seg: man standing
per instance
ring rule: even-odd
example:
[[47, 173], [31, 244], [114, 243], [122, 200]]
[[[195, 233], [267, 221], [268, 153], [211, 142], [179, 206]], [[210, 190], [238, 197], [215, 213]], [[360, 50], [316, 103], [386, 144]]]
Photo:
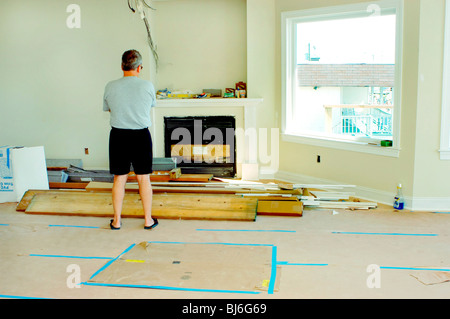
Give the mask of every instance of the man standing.
[[156, 104], [156, 96], [153, 84], [149, 81], [143, 80], [138, 77], [142, 69], [142, 58], [139, 52], [135, 50], [130, 50], [123, 53], [122, 60], [123, 77], [108, 83], [104, 89], [103, 110], [110, 112], [110, 122], [111, 128], [109, 140], [109, 155], [110, 173], [114, 175], [112, 194], [114, 217], [111, 221], [110, 228], [114, 230], [121, 229], [121, 214], [127, 179], [132, 166], [138, 182], [140, 195], [143, 206], [145, 219], [144, 224], [144, 229], [151, 229], [157, 226], [158, 220], [151, 217], [152, 199], [152, 189], [149, 175], [152, 171], [152, 140], [148, 127], [151, 126], [150, 108]]

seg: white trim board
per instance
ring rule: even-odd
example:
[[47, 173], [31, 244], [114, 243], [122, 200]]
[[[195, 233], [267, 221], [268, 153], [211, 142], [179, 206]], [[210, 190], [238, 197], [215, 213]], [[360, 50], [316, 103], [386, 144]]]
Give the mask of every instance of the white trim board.
[[[450, 212], [450, 197], [435, 198], [431, 197], [413, 197], [405, 196], [405, 208], [414, 211], [439, 212]], [[355, 192], [354, 196], [358, 198], [392, 206], [396, 192], [395, 188], [392, 192], [387, 192], [371, 188], [359, 186], [351, 187], [350, 191]], [[346, 183], [319, 178], [285, 171], [278, 171], [273, 176], [274, 179], [282, 180], [287, 182], [296, 183], [314, 184], [339, 185], [345, 185]]]
[[443, 73], [442, 96], [441, 130], [440, 143], [440, 160], [450, 160], [450, 92], [446, 89], [450, 84], [450, 0], [446, 0], [445, 7], [445, 24], [444, 47], [444, 60]]

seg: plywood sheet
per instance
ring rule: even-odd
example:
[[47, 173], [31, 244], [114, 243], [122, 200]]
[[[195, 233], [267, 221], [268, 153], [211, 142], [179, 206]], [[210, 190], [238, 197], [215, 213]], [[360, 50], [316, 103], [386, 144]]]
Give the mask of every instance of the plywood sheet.
[[[153, 194], [152, 216], [156, 218], [177, 219], [197, 219], [220, 220], [237, 220], [254, 221], [256, 217], [256, 211], [257, 201], [253, 199], [248, 199], [231, 196], [203, 196], [187, 194]], [[112, 198], [111, 193], [81, 192], [40, 192], [36, 193], [24, 212], [31, 214], [66, 215], [79, 216], [89, 216], [106, 217], [113, 216]], [[142, 205], [139, 194], [126, 194], [124, 200], [122, 214], [123, 217], [133, 217], [140, 218], [144, 216]]]

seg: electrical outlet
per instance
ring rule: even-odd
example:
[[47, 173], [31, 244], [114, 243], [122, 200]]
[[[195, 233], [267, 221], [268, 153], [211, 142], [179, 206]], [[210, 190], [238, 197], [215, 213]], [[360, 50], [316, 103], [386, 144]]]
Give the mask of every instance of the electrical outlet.
[[89, 149], [88, 148], [84, 148], [85, 155], [89, 155]]
[[321, 161], [321, 156], [319, 155], [317, 155], [317, 163], [320, 163]]

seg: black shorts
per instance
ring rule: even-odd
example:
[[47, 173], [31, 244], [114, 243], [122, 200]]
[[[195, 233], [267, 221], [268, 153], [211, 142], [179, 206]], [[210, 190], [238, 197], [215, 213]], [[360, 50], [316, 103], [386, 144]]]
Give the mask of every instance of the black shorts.
[[153, 155], [152, 150], [152, 140], [148, 128], [135, 130], [127, 129], [119, 129], [113, 127], [110, 132], [109, 145], [109, 157], [110, 173], [116, 175], [124, 175], [133, 170], [136, 175], [149, 174], [153, 173], [152, 166]]

